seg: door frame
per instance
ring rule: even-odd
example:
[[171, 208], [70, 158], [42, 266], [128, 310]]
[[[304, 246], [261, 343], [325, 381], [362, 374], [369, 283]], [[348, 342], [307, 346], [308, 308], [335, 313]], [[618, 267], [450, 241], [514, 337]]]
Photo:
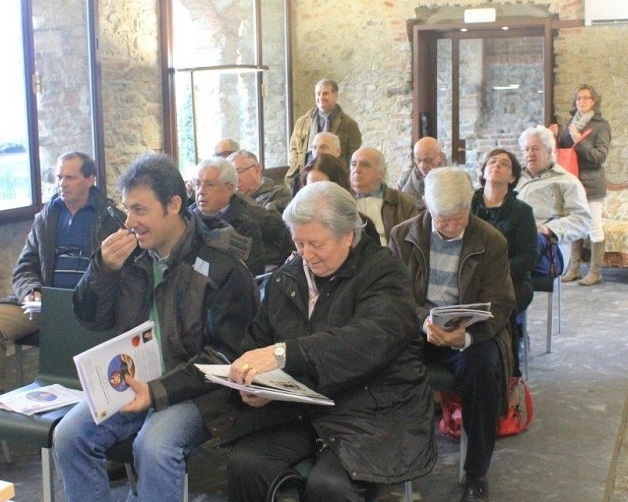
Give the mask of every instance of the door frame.
[[[544, 106], [545, 121], [549, 124], [552, 114], [554, 81], [553, 76], [553, 31], [559, 27], [548, 18], [505, 18], [493, 23], [483, 23], [413, 24], [412, 29], [412, 64], [413, 100], [412, 123], [412, 144], [425, 135], [436, 137], [437, 125], [437, 40], [443, 38], [452, 38], [452, 61], [457, 60], [459, 41], [463, 39], [490, 38], [511, 38], [525, 36], [543, 36]], [[452, 115], [457, 118], [459, 114], [459, 65], [452, 65], [452, 80], [457, 85], [452, 85]], [[452, 144], [451, 159], [454, 163], [459, 159], [454, 153], [465, 147], [460, 142], [458, 120], [452, 120]]]

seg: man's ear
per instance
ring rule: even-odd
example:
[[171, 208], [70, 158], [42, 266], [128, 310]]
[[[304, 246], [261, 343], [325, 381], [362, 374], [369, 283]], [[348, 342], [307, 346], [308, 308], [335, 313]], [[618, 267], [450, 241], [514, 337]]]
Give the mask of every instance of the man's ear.
[[171, 214], [177, 214], [179, 213], [182, 206], [183, 201], [182, 201], [180, 196], [176, 195], [174, 196], [173, 196], [168, 204], [168, 212]]

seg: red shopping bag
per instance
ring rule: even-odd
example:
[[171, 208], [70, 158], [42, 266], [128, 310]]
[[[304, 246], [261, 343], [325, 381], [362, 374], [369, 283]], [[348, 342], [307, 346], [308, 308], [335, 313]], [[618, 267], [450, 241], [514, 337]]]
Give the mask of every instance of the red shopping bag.
[[[579, 163], [576, 150], [575, 149], [577, 142], [570, 148], [557, 148], [556, 154], [557, 158], [557, 163], [566, 170], [571, 173], [577, 177], [579, 177]], [[583, 139], [587, 136], [592, 132], [592, 128], [588, 128], [582, 135], [579, 141]]]

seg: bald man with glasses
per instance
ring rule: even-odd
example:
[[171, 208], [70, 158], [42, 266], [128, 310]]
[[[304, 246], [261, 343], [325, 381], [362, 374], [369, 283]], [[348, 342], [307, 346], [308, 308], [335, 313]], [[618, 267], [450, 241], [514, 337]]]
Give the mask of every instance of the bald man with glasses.
[[446, 157], [438, 140], [432, 137], [427, 136], [418, 140], [413, 147], [413, 163], [412, 167], [404, 172], [399, 179], [398, 186], [400, 190], [418, 199], [421, 205], [424, 191], [424, 179], [431, 170], [446, 164]]

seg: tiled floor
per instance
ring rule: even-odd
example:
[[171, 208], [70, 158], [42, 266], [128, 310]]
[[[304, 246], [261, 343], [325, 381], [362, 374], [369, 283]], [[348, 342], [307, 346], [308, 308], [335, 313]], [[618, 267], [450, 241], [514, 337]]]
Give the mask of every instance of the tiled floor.
[[[628, 270], [605, 270], [607, 280], [604, 284], [586, 288], [573, 284], [563, 285], [563, 333], [554, 336], [554, 352], [545, 355], [545, 330], [546, 294], [538, 294], [529, 312], [529, 328], [532, 340], [529, 383], [535, 400], [536, 415], [529, 431], [518, 436], [499, 440], [489, 475], [492, 502], [628, 502], [628, 436], [624, 434], [626, 423], [626, 392], [628, 388], [628, 339], [626, 332], [628, 317]], [[439, 460], [431, 474], [414, 482], [414, 500], [433, 502], [457, 502], [462, 491], [457, 481], [458, 444], [438, 436]], [[190, 459], [190, 502], [224, 502], [224, 460], [228, 451], [197, 452]], [[37, 502], [41, 500], [41, 480], [39, 454], [32, 448], [11, 443], [12, 464], [8, 465], [0, 461], [0, 478], [16, 483], [16, 502]], [[380, 496], [381, 502], [399, 500], [402, 487], [387, 487]], [[114, 489], [115, 502], [126, 500], [128, 490], [118, 482]], [[27, 368], [33, 373], [36, 350], [27, 351]], [[57, 484], [58, 501], [63, 499]]]

